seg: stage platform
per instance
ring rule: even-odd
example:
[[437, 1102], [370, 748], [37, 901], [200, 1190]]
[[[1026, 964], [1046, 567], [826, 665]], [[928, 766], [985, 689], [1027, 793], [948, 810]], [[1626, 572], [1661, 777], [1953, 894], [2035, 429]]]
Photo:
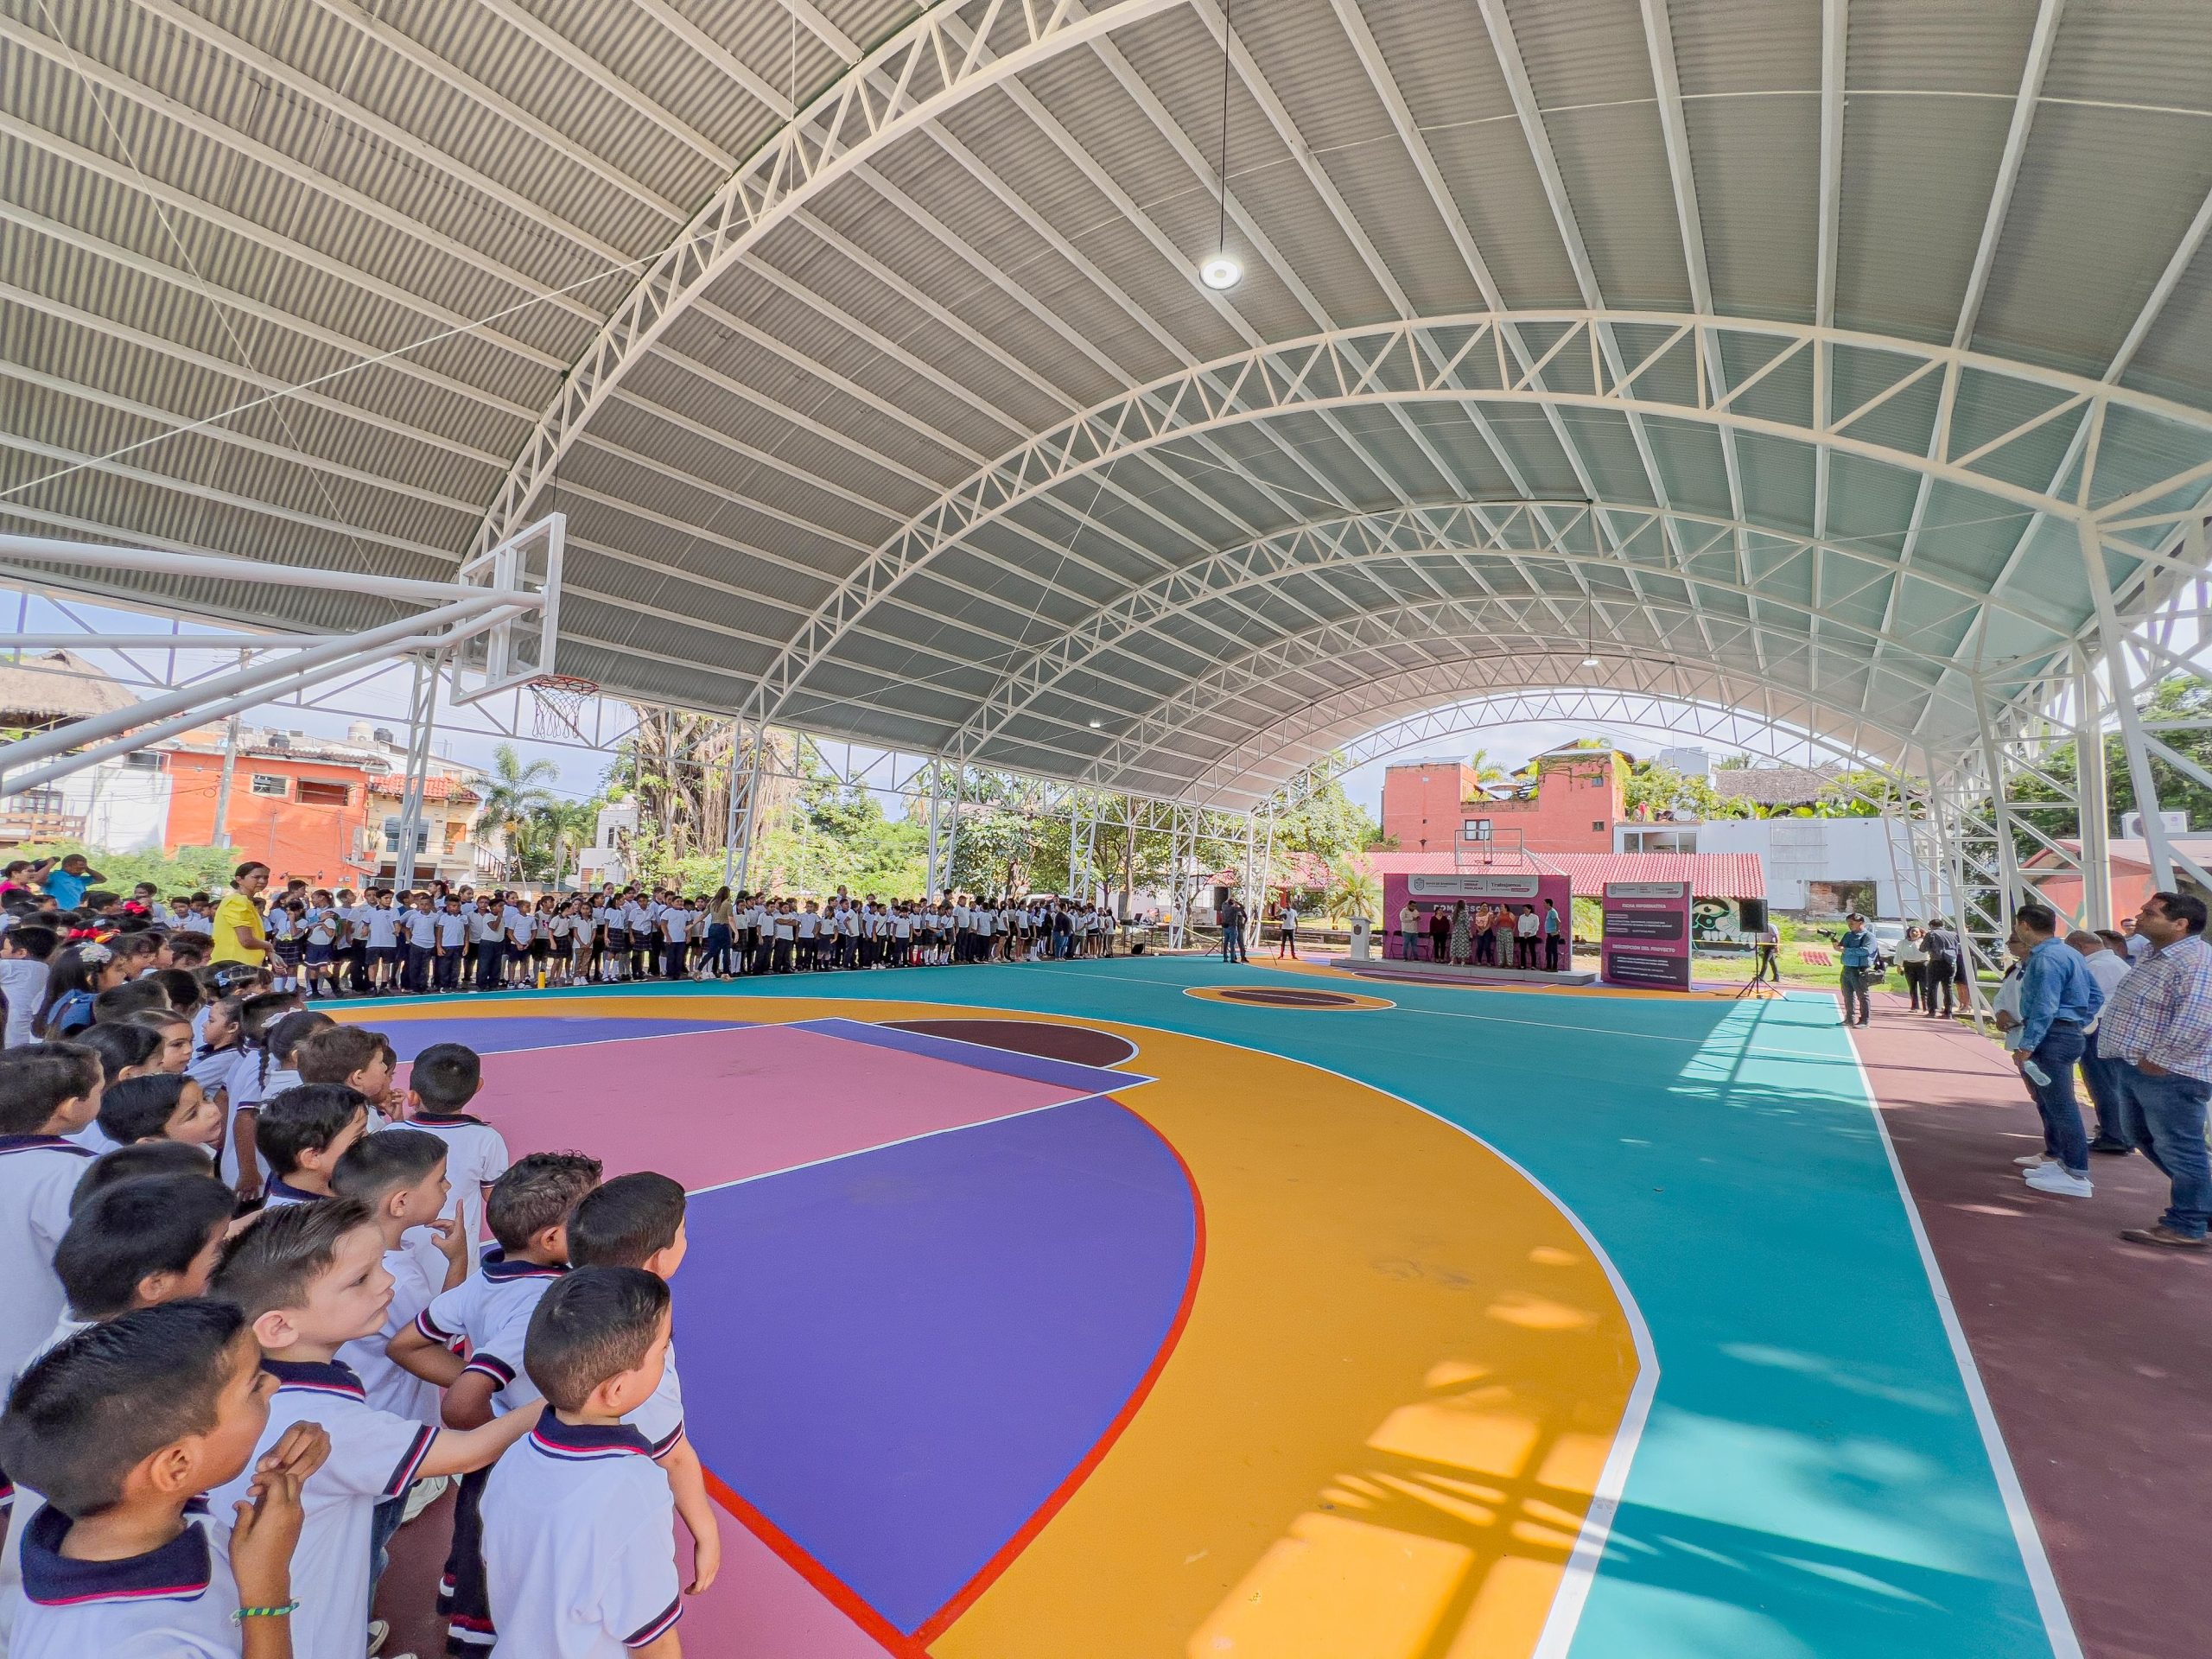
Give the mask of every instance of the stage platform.
[[1594, 971], [1581, 969], [1548, 972], [1539, 969], [1524, 969], [1376, 958], [1362, 960], [1347, 956], [1316, 958], [1320, 963], [1366, 977], [1418, 983], [1558, 987], [1585, 987], [1597, 984], [1600, 976]]

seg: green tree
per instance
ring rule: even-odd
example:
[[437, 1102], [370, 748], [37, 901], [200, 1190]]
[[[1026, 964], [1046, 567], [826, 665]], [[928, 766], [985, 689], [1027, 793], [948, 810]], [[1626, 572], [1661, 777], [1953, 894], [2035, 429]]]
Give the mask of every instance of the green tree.
[[1275, 846], [1279, 852], [1306, 852], [1332, 866], [1369, 849], [1382, 840], [1381, 827], [1365, 809], [1348, 798], [1339, 775], [1344, 766], [1344, 756], [1334, 753], [1316, 767], [1317, 785], [1306, 800], [1294, 810], [1279, 816], [1275, 826]]

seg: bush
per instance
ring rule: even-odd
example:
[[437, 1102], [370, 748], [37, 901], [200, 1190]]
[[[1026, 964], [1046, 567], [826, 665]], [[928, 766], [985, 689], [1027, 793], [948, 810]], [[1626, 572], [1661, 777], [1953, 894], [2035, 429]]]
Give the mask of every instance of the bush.
[[[174, 894], [198, 891], [217, 892], [228, 886], [232, 870], [248, 856], [236, 848], [184, 847], [169, 855], [156, 852], [111, 853], [72, 840], [22, 846], [8, 856], [32, 861], [82, 853], [93, 869], [101, 872], [104, 888], [127, 896], [133, 887], [142, 881], [151, 882], [164, 900]], [[280, 880], [285, 872], [273, 872]]]

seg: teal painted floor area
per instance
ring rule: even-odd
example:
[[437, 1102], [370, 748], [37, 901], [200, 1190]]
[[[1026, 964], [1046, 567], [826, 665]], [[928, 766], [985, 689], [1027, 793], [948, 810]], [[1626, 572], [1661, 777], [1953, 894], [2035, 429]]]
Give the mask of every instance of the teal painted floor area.
[[[1609, 1255], [1647, 1321], [1661, 1371], [1648, 1422], [1571, 1650], [1575, 1659], [1901, 1659], [1902, 1656], [2014, 1659], [2055, 1651], [1835, 1004], [1815, 994], [1763, 1003], [1578, 997], [1351, 982], [1185, 958], [782, 977], [756, 988], [776, 995], [923, 1001], [1126, 1021], [1237, 1043], [1331, 1068], [1402, 1096], [1466, 1128], [1522, 1165], [1572, 1210]], [[1187, 986], [1257, 981], [1389, 996], [1393, 1009], [1332, 1014], [1252, 1008], [1181, 995]], [[757, 988], [741, 982], [696, 988], [746, 997]]]

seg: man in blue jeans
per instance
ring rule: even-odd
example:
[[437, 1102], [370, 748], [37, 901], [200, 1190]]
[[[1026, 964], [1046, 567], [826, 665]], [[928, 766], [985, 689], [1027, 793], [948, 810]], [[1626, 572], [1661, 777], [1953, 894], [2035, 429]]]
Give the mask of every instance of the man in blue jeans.
[[2022, 963], [2020, 992], [2020, 1040], [2012, 1056], [2032, 1094], [2044, 1122], [2049, 1158], [2024, 1170], [2026, 1184], [2040, 1192], [2086, 1198], [2094, 1192], [2088, 1170], [2088, 1141], [2075, 1089], [2075, 1071], [2085, 1048], [2086, 1034], [2102, 1007], [2103, 997], [2080, 955], [2057, 937], [2058, 918], [2049, 906], [2030, 903], [2016, 911], [2011, 944]]
[[2207, 1101], [2212, 1095], [2212, 948], [2204, 938], [2208, 907], [2196, 896], [2160, 891], [2144, 901], [2134, 930], [2151, 947], [2115, 989], [2099, 1028], [2100, 1052], [2113, 1063], [2127, 1135], [2172, 1183], [2169, 1207], [2156, 1225], [2120, 1233], [2129, 1243], [2202, 1251], [2212, 1216], [2212, 1172], [2206, 1147]]

